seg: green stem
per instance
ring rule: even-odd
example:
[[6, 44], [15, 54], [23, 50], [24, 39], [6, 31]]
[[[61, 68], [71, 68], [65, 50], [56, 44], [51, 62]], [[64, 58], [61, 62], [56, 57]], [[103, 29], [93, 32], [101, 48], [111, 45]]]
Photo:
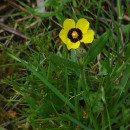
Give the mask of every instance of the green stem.
[[71, 60], [75, 62], [77, 62], [76, 52], [77, 51], [72, 49], [71, 52]]
[[[65, 71], [65, 77], [66, 91], [66, 95], [68, 102], [69, 100], [69, 84], [68, 80], [69, 82], [68, 75], [68, 68], [66, 66]], [[65, 47], [65, 58], [68, 59], [68, 51]], [[68, 115], [70, 115], [70, 111], [69, 107], [67, 107], [67, 111]], [[70, 126], [70, 121], [68, 121], [68, 126]]]
[[117, 0], [117, 5], [118, 15], [118, 19], [121, 20], [122, 18], [122, 17], [121, 4], [121, 0]]
[[86, 81], [85, 70], [83, 66], [81, 69], [81, 83], [83, 91], [84, 91], [83, 96], [85, 103], [85, 104], [87, 107], [89, 113], [90, 119], [93, 123], [94, 127], [95, 130], [99, 130], [98, 125], [96, 121], [91, 107], [91, 103], [89, 99], [89, 87]]
[[101, 11], [102, 0], [100, 0], [99, 3], [97, 14], [96, 22], [95, 29], [96, 34], [98, 29], [99, 23], [99, 18]]
[[67, 98], [69, 101], [69, 90], [68, 77], [68, 71], [66, 67], [65, 69], [65, 73], [66, 85], [66, 92]]
[[106, 103], [105, 101], [105, 106], [107, 114], [108, 122], [109, 126], [109, 130], [112, 130], [111, 125], [109, 113], [107, 107]]
[[102, 88], [102, 99], [104, 103], [107, 114], [107, 118], [109, 127], [109, 130], [112, 130], [111, 125], [111, 123], [109, 113], [107, 108], [107, 104], [106, 101], [104, 88]]

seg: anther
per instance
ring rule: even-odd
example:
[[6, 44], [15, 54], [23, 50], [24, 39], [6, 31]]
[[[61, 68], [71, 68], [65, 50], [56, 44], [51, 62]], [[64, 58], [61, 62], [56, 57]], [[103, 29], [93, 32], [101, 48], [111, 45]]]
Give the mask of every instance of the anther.
[[77, 31], [73, 31], [72, 33], [72, 37], [75, 39], [78, 38], [79, 35], [78, 35]]

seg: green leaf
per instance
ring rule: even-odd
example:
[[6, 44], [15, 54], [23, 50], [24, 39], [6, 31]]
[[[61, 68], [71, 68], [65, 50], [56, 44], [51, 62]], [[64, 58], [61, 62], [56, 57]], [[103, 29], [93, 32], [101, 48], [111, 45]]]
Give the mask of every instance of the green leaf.
[[130, 42], [129, 42], [125, 52], [126, 56], [126, 58], [128, 58], [130, 54]]
[[119, 87], [120, 88], [122, 88], [118, 90], [120, 90], [119, 94], [120, 92], [119, 96], [118, 101], [119, 99], [124, 91], [125, 91], [127, 84], [130, 78], [130, 64], [127, 64], [126, 68], [123, 74], [123, 77], [120, 82]]
[[129, 34], [130, 32], [130, 24], [126, 25], [122, 25], [122, 30], [124, 34]]
[[95, 41], [92, 45], [92, 46], [87, 54], [84, 58], [84, 65], [86, 65], [90, 63], [103, 49], [105, 46], [110, 35], [110, 31], [105, 32], [101, 37], [100, 35], [100, 38]]

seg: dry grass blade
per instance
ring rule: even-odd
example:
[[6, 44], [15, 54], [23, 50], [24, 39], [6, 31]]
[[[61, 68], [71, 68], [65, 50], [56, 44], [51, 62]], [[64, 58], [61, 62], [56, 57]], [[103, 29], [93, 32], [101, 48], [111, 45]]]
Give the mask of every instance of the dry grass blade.
[[31, 13], [20, 5], [19, 5], [13, 1], [11, 0], [8, 1], [8, 2], [10, 5], [19, 9], [22, 11], [27, 12], [25, 13], [31, 14]]
[[[107, 3], [110, 7], [114, 15], [115, 13], [117, 16], [117, 11], [115, 7], [114, 7], [112, 2], [111, 4], [111, 2], [107, 0], [106, 3], [107, 1]], [[130, 22], [130, 17], [125, 14], [123, 14], [122, 19], [123, 19]], [[114, 1], [113, 0], [113, 2], [114, 2]]]
[[0, 23], [0, 28], [2, 28], [2, 29], [14, 34], [25, 39], [30, 39], [24, 35], [16, 30], [8, 26], [1, 22]]
[[1, 11], [7, 8], [9, 6], [7, 4], [5, 5], [0, 6], [0, 11]]
[[11, 14], [16, 10], [14, 9], [13, 9], [8, 12], [9, 13], [0, 17], [0, 22], [2, 22], [2, 23], [7, 19], [8, 19], [10, 14]]

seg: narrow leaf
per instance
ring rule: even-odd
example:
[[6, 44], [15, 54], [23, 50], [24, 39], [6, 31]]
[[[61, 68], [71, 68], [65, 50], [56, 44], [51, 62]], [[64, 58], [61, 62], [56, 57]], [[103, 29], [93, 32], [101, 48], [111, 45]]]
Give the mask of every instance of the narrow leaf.
[[98, 54], [102, 51], [106, 44], [110, 34], [110, 31], [105, 32], [101, 37], [100, 35], [100, 38], [95, 41], [92, 45], [92, 46], [87, 54], [84, 59], [84, 65], [86, 65], [90, 63]]
[[130, 65], [128, 63], [127, 66], [124, 72], [123, 77], [121, 81], [119, 86], [121, 87], [119, 97], [120, 98], [125, 89], [126, 86], [130, 78]]
[[79, 121], [76, 119], [66, 114], [63, 114], [63, 118], [64, 117], [71, 121], [77, 125], [81, 128], [85, 130], [94, 130], [87, 127]]

